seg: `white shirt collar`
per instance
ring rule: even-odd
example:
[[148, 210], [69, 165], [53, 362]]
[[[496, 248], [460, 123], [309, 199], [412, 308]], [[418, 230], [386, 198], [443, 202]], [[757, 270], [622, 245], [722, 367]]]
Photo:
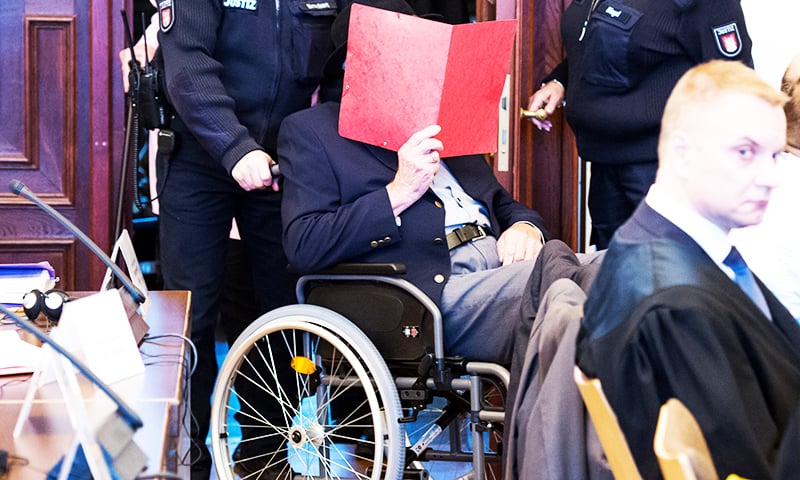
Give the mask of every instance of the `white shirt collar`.
[[678, 203], [654, 183], [645, 198], [645, 202], [652, 208], [691, 237], [721, 269], [733, 278], [733, 271], [722, 263], [727, 256], [732, 246], [727, 233], [695, 211]]

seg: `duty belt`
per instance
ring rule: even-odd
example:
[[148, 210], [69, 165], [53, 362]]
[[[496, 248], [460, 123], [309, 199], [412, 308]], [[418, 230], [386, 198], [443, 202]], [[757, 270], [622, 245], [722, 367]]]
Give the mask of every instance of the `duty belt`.
[[491, 231], [487, 228], [476, 224], [466, 224], [452, 231], [446, 235], [448, 249], [453, 249], [465, 243], [477, 240], [492, 235]]

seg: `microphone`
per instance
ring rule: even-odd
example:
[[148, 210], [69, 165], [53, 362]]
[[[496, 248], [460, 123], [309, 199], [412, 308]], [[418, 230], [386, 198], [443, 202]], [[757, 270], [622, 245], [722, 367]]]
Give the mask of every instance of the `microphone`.
[[17, 315], [0, 302], [0, 311], [22, 328], [36, 337], [37, 340], [48, 345], [74, 365], [79, 372], [108, 396], [117, 406], [120, 414], [131, 428], [136, 430], [142, 427], [143, 423], [140, 417], [136, 414], [134, 410], [125, 403], [123, 399], [113, 392], [108, 385], [103, 382], [81, 361], [48, 336], [43, 333], [32, 322]]
[[23, 196], [46, 212], [63, 226], [67, 228], [77, 239], [91, 250], [114, 274], [122, 283], [133, 299], [138, 304], [145, 302], [145, 296], [132, 282], [116, 263], [85, 234], [77, 228], [74, 224], [52, 207], [44, 202], [30, 190], [27, 186], [17, 179], [14, 179], [9, 182], [9, 189], [13, 194]]
[[[104, 459], [108, 464], [109, 472], [113, 478], [133, 478], [133, 476], [119, 476], [124, 469], [142, 470], [146, 462], [146, 457], [133, 440], [134, 432], [143, 427], [143, 421], [131, 407], [93, 372], [89, 367], [44, 333], [32, 322], [17, 315], [0, 302], [0, 311], [20, 327], [33, 335], [41, 342], [48, 345], [56, 352], [68, 360], [84, 377], [103, 392], [117, 407], [115, 414], [106, 419], [96, 432], [97, 442], [101, 449]], [[83, 471], [92, 470], [86, 459], [89, 453], [85, 451], [86, 445], [81, 441], [78, 452], [69, 470], [69, 478], [84, 478]], [[65, 454], [50, 473], [47, 478], [55, 478], [52, 472], [62, 472], [64, 459], [70, 454]]]

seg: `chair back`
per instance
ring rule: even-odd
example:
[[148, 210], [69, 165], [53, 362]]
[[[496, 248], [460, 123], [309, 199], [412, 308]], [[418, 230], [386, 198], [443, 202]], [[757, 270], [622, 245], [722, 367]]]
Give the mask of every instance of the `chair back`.
[[635, 463], [624, 435], [618, 422], [617, 417], [608, 402], [603, 390], [599, 379], [588, 379], [579, 367], [575, 365], [574, 372], [574, 378], [593, 423], [615, 479], [624, 480], [641, 480], [641, 475]]
[[694, 416], [681, 401], [675, 398], [671, 398], [661, 407], [654, 440], [654, 448], [663, 475], [665, 480], [718, 480], [718, 474], [714, 465], [703, 434]]
[[427, 297], [422, 301], [410, 291], [405, 289], [414, 287], [404, 281], [397, 281], [385, 276], [375, 275], [334, 275], [308, 275], [302, 278], [305, 292], [304, 303], [325, 307], [342, 315], [359, 327], [375, 345], [387, 363], [410, 361], [417, 361], [427, 354], [434, 352], [435, 334], [434, 309], [439, 316], [437, 306]]

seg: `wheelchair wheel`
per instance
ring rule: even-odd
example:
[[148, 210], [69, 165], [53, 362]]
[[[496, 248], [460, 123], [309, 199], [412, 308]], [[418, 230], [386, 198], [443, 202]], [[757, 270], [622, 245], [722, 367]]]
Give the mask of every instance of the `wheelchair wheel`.
[[220, 369], [213, 396], [210, 427], [213, 458], [218, 478], [229, 480], [240, 478], [264, 479], [322, 478], [401, 479], [405, 460], [404, 428], [398, 421], [402, 413], [394, 381], [383, 359], [363, 332], [341, 315], [321, 307], [310, 305], [292, 305], [268, 312], [248, 327], [231, 347]]

